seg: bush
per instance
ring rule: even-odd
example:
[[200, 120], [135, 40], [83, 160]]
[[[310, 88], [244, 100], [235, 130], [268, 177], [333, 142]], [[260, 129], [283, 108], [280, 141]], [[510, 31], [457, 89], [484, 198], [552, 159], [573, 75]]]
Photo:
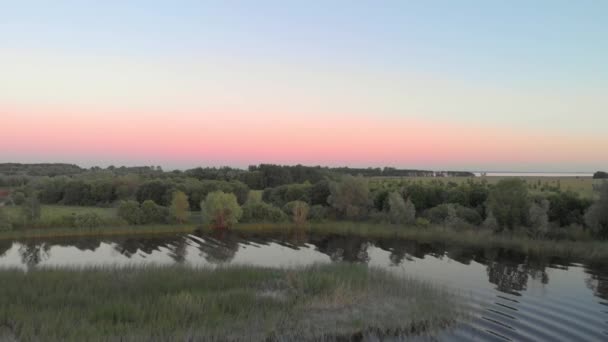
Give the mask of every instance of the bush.
[[104, 223], [103, 219], [96, 213], [92, 212], [89, 212], [76, 215], [74, 221], [75, 226], [81, 228], [93, 228], [102, 226]]
[[330, 192], [331, 194], [328, 198], [328, 202], [337, 212], [339, 216], [348, 219], [360, 219], [366, 216], [370, 205], [369, 188], [367, 180], [361, 176], [355, 177], [346, 174], [339, 182], [330, 182]]
[[12, 224], [9, 219], [8, 215], [5, 211], [4, 208], [0, 207], [0, 231], [5, 231], [12, 230]]
[[225, 193], [221, 191], [216, 191], [208, 194], [205, 200], [201, 205], [203, 216], [207, 218], [212, 225], [217, 228], [227, 228], [234, 224], [236, 224], [241, 217], [243, 212], [237, 201], [237, 199], [235, 195], [231, 193]]
[[15, 193], [11, 194], [11, 198], [15, 206], [16, 205], [21, 205], [25, 202], [26, 198], [25, 194], [23, 192], [17, 191], [19, 192], [13, 192]]
[[585, 221], [588, 226], [592, 231], [596, 235], [601, 238], [608, 238], [608, 183], [603, 183], [600, 189], [599, 199], [590, 207], [585, 215]]
[[478, 225], [482, 223], [482, 218], [476, 210], [456, 204], [449, 203], [447, 204], [442, 204], [433, 208], [426, 210], [423, 215], [426, 218], [433, 224], [442, 224], [453, 225], [459, 223], [456, 221], [461, 221], [471, 225]]
[[35, 222], [39, 220], [41, 216], [41, 209], [40, 202], [35, 195], [31, 195], [26, 198], [20, 208], [23, 219], [25, 223], [31, 223]]
[[311, 199], [311, 193], [313, 186], [307, 183], [302, 184], [295, 184], [283, 185], [273, 188], [265, 189], [263, 193], [263, 200], [276, 206], [281, 207], [290, 202], [296, 201], [300, 201], [310, 203]]
[[417, 227], [426, 228], [430, 226], [431, 224], [432, 223], [428, 220], [420, 217], [416, 219], [416, 223], [415, 223]]
[[369, 211], [367, 218], [368, 221], [378, 224], [379, 223], [390, 223], [391, 221], [390, 217], [388, 213], [384, 211], [379, 211], [375, 209], [373, 209]]
[[399, 224], [410, 225], [415, 223], [416, 216], [416, 212], [415, 207], [409, 198], [406, 202], [400, 193], [396, 192], [392, 192], [388, 197], [389, 209], [389, 215], [391, 223]]
[[326, 219], [328, 215], [328, 209], [326, 206], [320, 205], [312, 205], [310, 209], [309, 214], [309, 218], [311, 221], [318, 222], [322, 221]]
[[312, 185], [310, 196], [310, 204], [314, 206], [315, 205], [325, 205], [328, 203], [327, 201], [330, 194], [329, 182], [326, 180], [322, 180]]
[[488, 200], [488, 209], [492, 211], [501, 229], [506, 228], [512, 230], [516, 227], [524, 225], [528, 219], [530, 203], [528, 196], [528, 188], [526, 182], [515, 177], [514, 179], [505, 179], [501, 180], [491, 189]]
[[497, 231], [499, 230], [499, 226], [497, 221], [493, 213], [490, 211], [487, 216], [482, 225], [483, 228], [493, 231]]
[[140, 207], [139, 203], [136, 201], [130, 200], [120, 202], [117, 213], [118, 217], [124, 219], [128, 224], [132, 225], [136, 225], [141, 224], [143, 220], [143, 216]]
[[285, 222], [288, 218], [286, 214], [280, 209], [270, 204], [260, 201], [253, 200], [248, 202], [242, 207], [243, 213], [241, 220], [244, 222]]
[[310, 208], [306, 202], [300, 201], [293, 201], [286, 204], [283, 210], [289, 214], [292, 218], [293, 222], [297, 224], [302, 224], [306, 222], [309, 214]]
[[608, 172], [598, 171], [594, 173], [593, 178], [596, 179], [608, 179]]
[[147, 200], [142, 203], [140, 207], [141, 213], [141, 223], [143, 224], [164, 223], [168, 223], [170, 214], [168, 208], [158, 205], [154, 201], [150, 200]]
[[548, 215], [549, 207], [549, 203], [547, 200], [543, 200], [539, 203], [533, 203], [529, 210], [529, 234], [533, 237], [542, 237], [548, 232], [549, 226], [549, 220]]

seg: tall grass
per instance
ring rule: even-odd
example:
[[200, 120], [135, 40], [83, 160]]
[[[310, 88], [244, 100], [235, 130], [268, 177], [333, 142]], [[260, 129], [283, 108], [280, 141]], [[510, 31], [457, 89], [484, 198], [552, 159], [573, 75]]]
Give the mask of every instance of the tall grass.
[[2, 291], [0, 300], [0, 339], [60, 341], [105, 340], [272, 340], [313, 340], [399, 332], [404, 333], [431, 333], [452, 323], [463, 312], [458, 298], [441, 288], [419, 281], [395, 276], [383, 271], [359, 265], [334, 264], [293, 269], [278, 269], [238, 266], [213, 269], [200, 269], [177, 267], [54, 269], [35, 269], [26, 273], [16, 270], [0, 272]]
[[[332, 234], [348, 236], [359, 236], [367, 238], [393, 238], [415, 240], [419, 242], [435, 242], [466, 247], [477, 247], [502, 248], [521, 252], [531, 256], [546, 257], [554, 257], [580, 261], [608, 260], [608, 242], [594, 240], [588, 236], [581, 237], [581, 241], [539, 239], [533, 239], [522, 234], [512, 234], [506, 233], [496, 234], [488, 230], [479, 229], [459, 230], [442, 226], [421, 227], [411, 226], [406, 227], [388, 224], [379, 224], [348, 222], [328, 222], [326, 223], [311, 223], [305, 228], [306, 232], [317, 234]], [[299, 228], [278, 224], [266, 223], [268, 224], [239, 224], [232, 229], [244, 233], [269, 234], [278, 234]]]

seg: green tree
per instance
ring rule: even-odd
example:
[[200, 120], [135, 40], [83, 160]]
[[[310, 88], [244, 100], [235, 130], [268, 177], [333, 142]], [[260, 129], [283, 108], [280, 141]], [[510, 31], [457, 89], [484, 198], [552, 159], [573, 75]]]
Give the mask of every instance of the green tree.
[[350, 175], [346, 175], [338, 182], [330, 182], [330, 195], [328, 198], [328, 202], [337, 212], [340, 216], [349, 219], [359, 219], [364, 217], [367, 213], [370, 205], [369, 188], [367, 180], [361, 176], [354, 177]]
[[156, 179], [148, 181], [140, 185], [135, 194], [137, 201], [141, 203], [144, 201], [149, 199], [162, 206], [167, 206], [170, 202], [172, 186], [171, 183]]
[[171, 212], [173, 216], [177, 221], [179, 223], [183, 223], [187, 221], [189, 217], [189, 205], [188, 198], [185, 193], [179, 191], [175, 191], [172, 198], [171, 205]]
[[530, 234], [534, 237], [541, 237], [545, 235], [548, 231], [549, 227], [549, 218], [548, 214], [550, 205], [548, 201], [545, 199], [540, 201], [540, 203], [532, 203], [529, 210], [529, 218]]
[[93, 212], [86, 212], [88, 213], [77, 214], [74, 220], [76, 227], [85, 228], [93, 228], [101, 226], [105, 223], [103, 220], [97, 213]]
[[493, 213], [490, 211], [487, 216], [486, 218], [483, 222], [482, 226], [487, 229], [494, 231], [497, 231], [499, 228], [498, 223]]
[[12, 224], [6, 212], [3, 207], [0, 207], [0, 231], [12, 230]]
[[311, 221], [319, 222], [322, 221], [327, 218], [328, 212], [328, 207], [321, 205], [312, 205], [310, 209], [309, 216]]
[[293, 201], [286, 204], [286, 207], [288, 207], [294, 223], [298, 224], [302, 224], [306, 223], [310, 209], [309, 205], [305, 202], [301, 201]]
[[397, 224], [411, 225], [415, 223], [416, 219], [416, 210], [414, 205], [409, 198], [405, 201], [402, 195], [398, 192], [391, 192], [388, 197], [389, 212], [390, 222]]
[[227, 228], [234, 224], [237, 224], [243, 213], [241, 208], [238, 203], [235, 195], [231, 193], [225, 193], [221, 191], [215, 191], [208, 194], [205, 200], [201, 205], [204, 213], [204, 217], [207, 217], [214, 227], [219, 228]]
[[140, 206], [138, 202], [131, 200], [121, 201], [118, 208], [117, 213], [118, 216], [126, 221], [129, 225], [137, 225], [142, 223], [142, 214]]
[[242, 209], [243, 213], [241, 219], [244, 222], [283, 222], [287, 221], [287, 215], [280, 209], [270, 204], [264, 202], [260, 200], [249, 200], [243, 205]]
[[154, 201], [150, 200], [146, 200], [141, 204], [142, 224], [163, 223], [167, 223], [168, 221], [169, 212], [167, 208], [157, 205]]
[[517, 178], [500, 180], [491, 190], [489, 196], [487, 205], [488, 209], [493, 213], [501, 230], [507, 228], [511, 230], [516, 227], [526, 225], [529, 211], [530, 203], [528, 196], [528, 188], [526, 182]]
[[608, 238], [608, 183], [604, 183], [600, 186], [599, 193], [599, 197], [597, 201], [589, 208], [585, 215], [585, 221], [588, 227], [599, 237], [604, 239]]
[[40, 219], [41, 215], [41, 209], [40, 202], [37, 197], [38, 196], [31, 194], [33, 195], [28, 196], [25, 200], [21, 206], [21, 213], [25, 224], [34, 222]]

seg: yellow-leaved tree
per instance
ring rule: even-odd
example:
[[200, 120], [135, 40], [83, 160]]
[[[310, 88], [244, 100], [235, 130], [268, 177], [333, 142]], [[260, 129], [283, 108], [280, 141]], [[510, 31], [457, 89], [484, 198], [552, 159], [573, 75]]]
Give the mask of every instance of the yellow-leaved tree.
[[187, 221], [189, 216], [189, 204], [187, 195], [181, 191], [174, 191], [171, 204], [171, 211], [173, 216], [178, 223], [183, 223]]

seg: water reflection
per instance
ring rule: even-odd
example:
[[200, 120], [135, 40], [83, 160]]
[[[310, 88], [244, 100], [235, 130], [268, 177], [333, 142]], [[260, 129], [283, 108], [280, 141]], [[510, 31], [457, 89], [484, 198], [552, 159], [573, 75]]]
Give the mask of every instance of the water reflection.
[[43, 243], [29, 243], [23, 244], [19, 247], [18, 252], [21, 258], [23, 264], [29, 266], [27, 267], [32, 267], [49, 258], [50, 245], [46, 243], [42, 242]]
[[222, 264], [231, 262], [234, 258], [239, 248], [239, 240], [237, 235], [225, 230], [221, 230], [208, 235], [204, 238], [199, 238], [191, 240], [197, 243], [197, 247], [200, 252], [199, 255], [205, 258], [206, 261], [212, 264]]
[[605, 300], [608, 300], [608, 264], [595, 262], [586, 265], [586, 271], [588, 275], [586, 282], [587, 287], [593, 291], [595, 295]]
[[420, 243], [412, 240], [384, 239], [309, 234], [303, 229], [290, 229], [281, 234], [270, 236], [219, 231], [209, 234], [83, 238], [12, 241], [0, 241], [0, 267], [20, 267], [24, 269], [36, 267], [57, 266], [128, 264], [186, 264], [198, 266], [212, 266], [230, 263], [241, 263], [275, 267], [311, 264], [318, 262], [345, 262], [374, 264], [391, 271], [439, 283], [470, 295], [469, 303], [473, 319], [440, 340], [485, 340], [499, 338], [514, 340], [604, 340], [608, 335], [608, 265], [604, 263], [592, 263], [581, 266], [566, 260], [535, 258], [513, 251], [495, 248], [467, 248], [439, 243]]

